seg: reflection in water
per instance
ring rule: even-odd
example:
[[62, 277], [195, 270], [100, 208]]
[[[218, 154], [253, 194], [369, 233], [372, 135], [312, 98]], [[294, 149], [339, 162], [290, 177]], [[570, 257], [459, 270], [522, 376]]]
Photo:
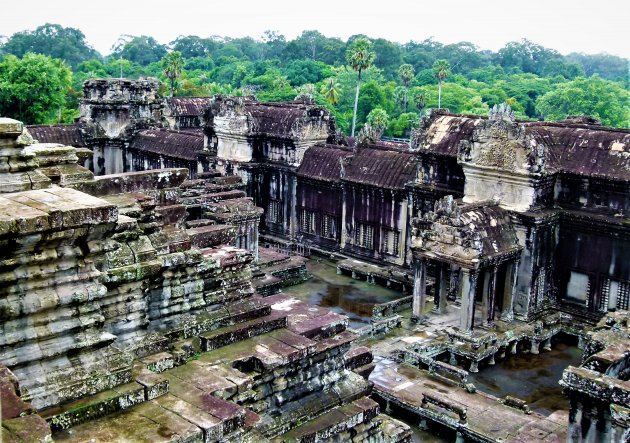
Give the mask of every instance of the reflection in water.
[[469, 375], [469, 381], [475, 384], [479, 390], [486, 392], [498, 397], [509, 395], [517, 397], [526, 401], [532, 410], [548, 415], [557, 410], [568, 410], [569, 406], [568, 399], [562, 393], [562, 389], [558, 383], [565, 368], [570, 365], [579, 366], [581, 358], [581, 352], [577, 347], [568, 345], [562, 342], [554, 342], [551, 351], [542, 351], [539, 355], [526, 354], [508, 355], [504, 361], [497, 361], [496, 365], [483, 368], [477, 373]]
[[284, 289], [283, 292], [314, 305], [325, 307], [335, 312], [349, 316], [350, 328], [358, 328], [369, 324], [374, 305], [388, 302], [404, 297], [400, 292], [374, 285], [370, 285], [363, 281], [355, 280], [343, 275], [337, 275], [335, 262], [324, 259], [307, 261], [307, 267], [312, 276], [310, 280], [302, 284]]

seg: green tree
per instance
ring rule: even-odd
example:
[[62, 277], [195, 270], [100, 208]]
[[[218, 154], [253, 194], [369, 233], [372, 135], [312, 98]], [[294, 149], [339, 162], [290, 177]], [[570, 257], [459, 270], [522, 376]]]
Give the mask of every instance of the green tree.
[[339, 101], [339, 85], [335, 78], [331, 77], [327, 79], [322, 87], [322, 93], [329, 104], [333, 105], [337, 105]]
[[398, 72], [400, 78], [404, 88], [404, 104], [403, 106], [404, 112], [407, 112], [408, 94], [409, 87], [415, 75], [415, 70], [412, 64], [404, 64], [399, 67]]
[[59, 122], [63, 113], [67, 95], [72, 83], [72, 73], [63, 61], [39, 54], [27, 53], [21, 60], [12, 55], [7, 56], [0, 64], [0, 115], [6, 116], [20, 120], [27, 124], [38, 124]]
[[332, 70], [327, 64], [320, 61], [308, 60], [295, 60], [290, 62], [283, 70], [284, 73], [289, 80], [292, 86], [297, 86], [309, 83], [316, 83], [332, 75]]
[[624, 81], [627, 89], [629, 84], [628, 71], [628, 60], [624, 58], [615, 56], [608, 54], [594, 54], [572, 53], [565, 57], [568, 63], [579, 63], [583, 68], [585, 75], [588, 77], [598, 74], [604, 79], [613, 80]]
[[387, 130], [386, 134], [396, 137], [403, 137], [408, 138], [410, 135], [410, 130], [418, 125], [419, 118], [418, 114], [412, 112], [400, 114], [397, 119], [392, 119], [389, 125], [388, 132]]
[[167, 53], [167, 47], [157, 42], [153, 37], [141, 35], [141, 36], [122, 35], [114, 45], [111, 57], [119, 59], [120, 58], [129, 60], [142, 66], [146, 66], [151, 63], [160, 61]]
[[78, 29], [70, 27], [66, 28], [56, 24], [48, 23], [38, 27], [33, 31], [18, 32], [12, 35], [2, 47], [4, 54], [13, 54], [19, 58], [24, 56], [28, 52], [46, 55], [64, 60], [67, 64], [74, 68], [80, 63], [87, 60], [101, 57], [100, 54], [87, 44], [84, 34]]
[[351, 134], [354, 138], [356, 123], [356, 118], [359, 95], [361, 80], [361, 75], [363, 71], [371, 66], [375, 58], [375, 53], [371, 50], [372, 46], [371, 41], [366, 38], [359, 38], [353, 41], [346, 54], [346, 59], [349, 65], [358, 73], [356, 87]]
[[379, 133], [382, 133], [386, 129], [389, 124], [389, 117], [387, 113], [384, 109], [380, 108], [375, 108], [367, 115], [367, 123]]
[[557, 85], [554, 89], [539, 97], [536, 102], [536, 108], [541, 115], [550, 120], [558, 120], [575, 115], [585, 115], [597, 118], [605, 125], [617, 127], [630, 127], [630, 92], [618, 83], [602, 79], [596, 75], [590, 78], [579, 77], [572, 81]]
[[443, 59], [439, 60], [434, 63], [432, 68], [434, 77], [438, 80], [438, 108], [441, 108], [442, 84], [443, 81], [447, 78], [450, 73], [450, 65], [448, 61]]
[[173, 97], [175, 93], [175, 90], [178, 84], [178, 80], [182, 74], [184, 62], [181, 53], [177, 51], [172, 51], [166, 55], [161, 59], [161, 63], [162, 71], [164, 75], [168, 79], [170, 88], [170, 96]]
[[425, 108], [427, 103], [429, 99], [429, 93], [425, 90], [421, 88], [417, 88], [412, 91], [412, 95], [414, 103], [417, 109], [421, 112]]
[[525, 73], [533, 73], [541, 75], [546, 64], [553, 59], [561, 59], [561, 55], [557, 51], [549, 49], [525, 39], [518, 42], [508, 42], [505, 47], [499, 50], [498, 55], [498, 60], [504, 68], [512, 68]]
[[196, 57], [208, 57], [212, 55], [215, 50], [219, 47], [220, 43], [213, 38], [201, 38], [197, 36], [188, 35], [190, 36], [180, 36], [175, 40], [169, 43], [173, 51], [180, 52], [183, 58], [186, 59]]

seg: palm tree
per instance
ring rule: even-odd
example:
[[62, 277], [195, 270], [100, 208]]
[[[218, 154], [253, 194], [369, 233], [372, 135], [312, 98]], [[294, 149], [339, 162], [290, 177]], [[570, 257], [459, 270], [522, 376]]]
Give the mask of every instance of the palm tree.
[[433, 73], [434, 77], [438, 80], [438, 108], [441, 108], [441, 98], [442, 82], [447, 78], [450, 73], [450, 65], [448, 61], [442, 59], [436, 61], [433, 65]]
[[429, 98], [429, 96], [427, 92], [423, 90], [418, 90], [413, 96], [414, 102], [417, 109], [421, 112], [424, 108]]
[[407, 112], [408, 94], [408, 90], [412, 80], [413, 80], [415, 73], [414, 67], [410, 64], [404, 64], [399, 67], [398, 73], [402, 83], [404, 87], [404, 97], [403, 101], [404, 105], [404, 112]]
[[378, 133], [382, 134], [387, 127], [389, 123], [389, 117], [387, 113], [383, 108], [377, 107], [372, 110], [368, 115], [366, 120], [369, 125], [375, 129]]
[[332, 105], [336, 105], [339, 101], [339, 84], [337, 83], [335, 78], [331, 77], [326, 81], [322, 87], [322, 93], [328, 102]]
[[178, 82], [178, 78], [182, 75], [183, 67], [184, 62], [181, 53], [177, 51], [174, 51], [169, 53], [162, 58], [161, 63], [164, 75], [169, 79], [170, 87], [170, 96], [173, 97]]
[[354, 137], [355, 131], [357, 110], [362, 71], [370, 67], [375, 59], [376, 54], [371, 50], [372, 42], [366, 38], [361, 37], [353, 41], [346, 53], [346, 59], [348, 63], [354, 70], [358, 72], [357, 82], [352, 123], [351, 136]]

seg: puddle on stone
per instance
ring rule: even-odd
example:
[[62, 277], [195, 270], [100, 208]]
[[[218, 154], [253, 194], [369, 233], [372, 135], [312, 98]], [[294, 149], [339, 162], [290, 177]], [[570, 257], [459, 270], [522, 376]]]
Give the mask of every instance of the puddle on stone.
[[581, 359], [581, 351], [576, 347], [560, 341], [553, 341], [552, 351], [541, 351], [539, 355], [526, 354], [508, 355], [505, 360], [497, 361], [496, 365], [480, 368], [480, 372], [469, 375], [468, 380], [476, 385], [477, 389], [500, 398], [510, 395], [525, 400], [532, 410], [548, 416], [556, 410], [569, 410], [569, 399], [563, 395], [561, 387], [558, 383], [561, 378], [563, 370], [570, 365], [579, 366]]
[[320, 306], [349, 317], [349, 327], [354, 328], [359, 328], [369, 324], [373, 308], [377, 304], [393, 301], [404, 297], [400, 292], [354, 279], [344, 275], [337, 275], [335, 262], [325, 259], [309, 260], [306, 267], [313, 278], [304, 283], [283, 289], [283, 293], [293, 296], [310, 304]]

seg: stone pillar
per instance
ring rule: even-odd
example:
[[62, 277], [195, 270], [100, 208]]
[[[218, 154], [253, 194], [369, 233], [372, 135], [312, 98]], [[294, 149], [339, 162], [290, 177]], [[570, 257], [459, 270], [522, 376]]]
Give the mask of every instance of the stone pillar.
[[453, 366], [457, 366], [457, 360], [456, 355], [452, 352], [450, 352], [449, 364]]
[[547, 338], [549, 339], [545, 339], [542, 344], [543, 348], [543, 350], [547, 351], [551, 351], [551, 338]]
[[488, 268], [483, 271], [479, 276], [483, 279], [482, 296], [482, 325], [487, 327], [488, 323], [487, 319], [489, 316], [489, 285], [491, 278], [491, 270]]
[[414, 287], [412, 305], [412, 321], [418, 322], [424, 319], [423, 311], [426, 300], [426, 260], [423, 258], [417, 258], [415, 266]]
[[518, 261], [508, 263], [506, 271], [503, 300], [503, 310], [501, 314], [501, 320], [508, 322], [512, 321], [514, 317], [513, 311], [514, 299], [516, 288], [516, 283], [518, 272]]
[[441, 267], [440, 280], [441, 280], [440, 285], [438, 297], [439, 297], [439, 313], [444, 315], [447, 311], [449, 283], [450, 277], [450, 267], [445, 264]]
[[461, 432], [457, 432], [456, 434], [456, 438], [455, 443], [465, 443], [464, 437], [463, 436]]
[[511, 345], [510, 352], [513, 356], [514, 355], [517, 353], [517, 347], [518, 343], [515, 339], [515, 341], [511, 342]]
[[345, 186], [342, 185], [342, 203], [341, 226], [340, 236], [341, 234], [340, 242], [340, 249], [344, 250], [346, 243], [347, 239], [346, 216], [346, 206], [347, 208], [346, 201], [347, 195]]
[[478, 371], [478, 362], [474, 360], [470, 362], [469, 372], [473, 373], [477, 373]]
[[539, 350], [540, 342], [541, 341], [533, 339], [531, 340], [531, 344], [530, 353], [533, 354], [539, 354]]
[[296, 237], [298, 229], [297, 212], [297, 179], [292, 173], [289, 177], [289, 181], [290, 195], [288, 196], [290, 199], [290, 205], [289, 210], [290, 215], [289, 236], [291, 240], [294, 240]]
[[582, 404], [574, 398], [570, 396], [570, 401], [569, 422], [568, 429], [567, 442], [573, 443], [582, 442], [582, 431], [581, 426], [583, 409], [582, 411]]
[[474, 323], [475, 298], [478, 276], [478, 272], [475, 270], [471, 270], [462, 268], [462, 279], [460, 287], [461, 299], [460, 324], [460, 328], [463, 333], [472, 334]]
[[432, 311], [437, 313], [440, 309], [440, 295], [442, 284], [443, 264], [439, 261], [436, 265], [436, 272], [434, 288], [434, 305]]
[[495, 315], [496, 297], [496, 288], [497, 270], [497, 266], [493, 266], [489, 272], [488, 295], [487, 317], [486, 318], [487, 324], [490, 325], [494, 324]]
[[457, 306], [461, 305], [461, 294], [460, 290], [461, 290], [460, 286], [462, 282], [461, 269], [460, 267], [455, 265], [451, 265], [450, 274], [450, 281], [451, 295], [454, 301]]

